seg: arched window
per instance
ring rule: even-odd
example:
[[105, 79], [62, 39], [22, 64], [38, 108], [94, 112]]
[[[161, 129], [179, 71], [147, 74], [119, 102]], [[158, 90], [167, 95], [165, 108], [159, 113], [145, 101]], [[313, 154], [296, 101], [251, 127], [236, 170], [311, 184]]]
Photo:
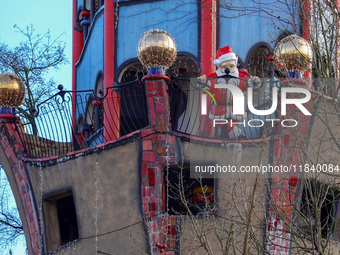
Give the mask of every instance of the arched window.
[[87, 11], [91, 11], [91, 0], [84, 0], [84, 4], [85, 8]]
[[84, 10], [89, 11], [91, 13], [90, 20], [92, 21], [96, 12], [98, 11], [103, 4], [103, 0], [84, 0], [84, 4], [83, 5], [85, 6]]
[[133, 62], [124, 67], [120, 73], [118, 77], [118, 82], [120, 86], [114, 91], [119, 95], [120, 99], [120, 134], [125, 135], [134, 131], [140, 129], [149, 125], [145, 87], [141, 82], [141, 79], [146, 73], [142, 66], [139, 62]]
[[261, 78], [267, 78], [269, 77], [270, 63], [267, 59], [270, 53], [270, 50], [265, 46], [258, 46], [251, 54], [248, 63], [247, 69], [250, 76], [257, 76]]
[[[120, 106], [120, 129], [121, 135], [123, 135], [139, 129], [148, 125], [149, 123], [145, 93], [145, 86], [140, 83], [141, 78], [148, 73], [146, 71], [139, 62], [133, 62], [123, 68], [118, 77], [119, 86], [117, 90], [119, 91], [121, 103]], [[195, 128], [198, 129], [199, 121], [194, 121], [195, 118], [189, 119], [193, 116], [191, 109], [195, 110], [199, 109], [198, 98], [195, 100], [195, 104], [189, 106], [189, 99], [199, 95], [199, 93], [190, 95], [190, 81], [173, 79], [171, 83], [168, 86], [170, 105], [172, 128], [177, 131], [186, 132]], [[176, 76], [184, 78], [189, 78], [198, 77], [199, 73], [196, 61], [187, 56], [178, 56], [175, 62], [167, 71], [167, 76]], [[132, 82], [132, 83], [122, 86], [121, 85], [128, 82]], [[157, 123], [150, 123], [151, 125], [155, 125]], [[135, 79], [139, 81], [134, 83]]]
[[95, 109], [93, 105], [94, 98], [92, 97], [88, 97], [86, 110], [85, 115], [84, 125], [83, 130], [84, 130], [86, 139], [88, 139], [94, 134], [95, 130]]
[[78, 11], [77, 21], [81, 21], [82, 19], [81, 12], [82, 14], [82, 10], [80, 7]]
[[79, 141], [83, 142], [89, 146], [101, 143], [101, 136], [103, 127], [104, 115], [103, 104], [104, 106], [103, 98], [105, 95], [104, 89], [102, 71], [97, 76], [96, 84], [95, 84], [93, 92], [86, 92], [86, 95], [79, 93], [78, 100], [79, 100], [78, 105], [79, 114], [78, 114], [76, 126], [76, 132], [78, 136], [80, 134]]
[[[190, 93], [190, 81], [180, 80], [174, 79], [169, 86], [170, 107], [171, 111], [171, 116], [172, 128], [176, 131], [187, 133], [191, 133], [193, 129], [198, 129], [199, 121], [194, 121], [192, 109], [199, 109], [199, 105], [195, 105], [200, 101], [193, 99], [200, 94]], [[191, 58], [187, 56], [178, 56], [176, 60], [173, 65], [169, 68], [168, 72], [170, 76], [175, 76], [183, 78], [191, 78], [198, 77], [199, 75], [197, 63]], [[190, 99], [192, 103], [195, 102], [193, 105], [189, 103]]]
[[[279, 87], [279, 81], [274, 75], [274, 66], [273, 62], [268, 61], [267, 59], [271, 52], [269, 48], [265, 45], [261, 45], [253, 50], [249, 58], [247, 68], [248, 66], [248, 76], [256, 76], [260, 78], [262, 83], [261, 88], [253, 91], [253, 103], [257, 109], [267, 109], [271, 106], [271, 102], [273, 87]], [[263, 133], [268, 136], [272, 134], [274, 130], [272, 127], [271, 123], [267, 122], [262, 119], [265, 123], [263, 127], [259, 128], [250, 128], [248, 127], [244, 128], [244, 132], [248, 137], [252, 138], [261, 137]], [[253, 115], [248, 113], [248, 118], [261, 119], [262, 117], [257, 115]], [[264, 118], [275, 119], [275, 112], [269, 116]]]
[[76, 133], [79, 135], [83, 133], [84, 121], [83, 115], [82, 114], [78, 117], [76, 129]]
[[143, 76], [147, 74], [147, 72], [143, 67], [140, 62], [132, 62], [124, 67], [121, 71], [118, 77], [118, 83], [124, 83], [138, 79], [142, 78]]
[[104, 113], [103, 112], [103, 100], [101, 99], [105, 94], [103, 80], [103, 76], [100, 72], [97, 78], [95, 90], [95, 98], [96, 102], [94, 104], [95, 124], [95, 130], [98, 130], [102, 128], [103, 126]]
[[105, 94], [104, 90], [103, 77], [102, 73], [99, 73], [97, 78], [95, 90], [96, 97], [101, 98]]

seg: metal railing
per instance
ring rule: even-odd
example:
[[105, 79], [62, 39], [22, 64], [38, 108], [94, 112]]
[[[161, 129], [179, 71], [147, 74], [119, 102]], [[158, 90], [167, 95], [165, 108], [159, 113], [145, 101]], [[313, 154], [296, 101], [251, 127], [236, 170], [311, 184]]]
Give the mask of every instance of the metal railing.
[[38, 105], [33, 109], [29, 109], [18, 112], [22, 123], [28, 149], [27, 154], [32, 157], [47, 157], [65, 154], [73, 151], [90, 147], [115, 139], [145, 127], [149, 125], [145, 92], [144, 85], [138, 81], [134, 81], [124, 84], [116, 85], [103, 91], [86, 90], [80, 91], [66, 91], [59, 87], [60, 91], [56, 94]]
[[[66, 91], [59, 87], [59, 92], [33, 108], [17, 112], [20, 117], [27, 150], [27, 155], [31, 157], [48, 157], [60, 155], [108, 142], [133, 132], [149, 126], [149, 121], [145, 85], [138, 80], [123, 84], [119, 84], [102, 91], [87, 90], [77, 91]], [[217, 125], [213, 128], [211, 116], [202, 117], [200, 111], [201, 90], [182, 85], [189, 80], [173, 78], [169, 86], [169, 92], [172, 128], [175, 131], [196, 136], [202, 136], [224, 140], [233, 138], [229, 136], [226, 125]], [[259, 116], [252, 114], [246, 106], [247, 115], [244, 119], [245, 125], [239, 124], [243, 139], [251, 139], [260, 138], [263, 134], [272, 135], [278, 128], [269, 119], [276, 119], [276, 113], [266, 116]], [[279, 84], [278, 80], [266, 80], [260, 89], [256, 90], [253, 95], [254, 107], [258, 109], [269, 109], [271, 105], [271, 88]], [[208, 107], [209, 114], [214, 103], [210, 99]], [[247, 124], [249, 120], [253, 120], [251, 124], [255, 126], [264, 123], [258, 127], [251, 127]], [[221, 97], [225, 98], [225, 94], [222, 90]]]
[[[208, 97], [207, 115], [203, 116], [201, 113], [201, 94], [206, 93], [201, 90], [197, 89], [197, 83], [192, 80], [175, 77], [169, 85], [170, 100], [171, 108], [171, 117], [173, 130], [179, 132], [189, 134], [195, 136], [202, 136], [212, 138], [227, 140], [232, 140], [236, 138], [230, 136], [225, 119], [230, 122], [230, 118], [222, 117], [213, 110], [215, 102]], [[261, 116], [251, 113], [245, 104], [245, 117], [238, 120], [232, 120], [234, 124], [237, 123], [242, 133], [239, 137], [243, 139], [251, 139], [260, 138], [264, 134], [267, 136], [274, 134], [277, 130], [277, 122], [271, 121], [273, 119], [277, 119], [277, 111], [267, 116]], [[253, 89], [253, 104], [256, 109], [261, 110], [269, 109], [272, 104], [272, 87], [279, 87], [279, 80], [275, 78], [262, 80], [262, 86], [258, 89]], [[218, 93], [222, 101], [222, 107], [224, 107], [226, 112], [230, 111], [232, 107], [227, 108], [226, 96], [227, 90], [221, 88]], [[213, 119], [222, 119], [216, 122], [215, 128], [213, 123]], [[245, 102], [247, 102], [247, 93], [245, 93]], [[221, 107], [217, 99], [216, 102]]]

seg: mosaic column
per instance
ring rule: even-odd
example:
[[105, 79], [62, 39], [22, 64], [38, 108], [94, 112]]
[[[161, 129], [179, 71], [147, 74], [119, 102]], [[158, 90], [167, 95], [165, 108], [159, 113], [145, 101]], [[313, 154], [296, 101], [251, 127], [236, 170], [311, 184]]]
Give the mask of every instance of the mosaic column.
[[16, 203], [22, 203], [26, 220], [22, 219], [23, 223], [27, 222], [28, 231], [28, 235], [30, 239], [30, 244], [28, 241], [27, 245], [34, 255], [42, 254], [42, 242], [39, 224], [39, 214], [34, 202], [34, 198], [23, 161], [21, 159], [25, 152], [25, 142], [24, 135], [20, 126], [20, 122], [19, 118], [11, 114], [0, 114], [0, 143], [9, 164], [9, 166], [4, 162], [2, 162], [5, 171], [11, 171], [13, 175], [16, 188], [18, 189], [21, 201], [16, 201]]
[[176, 227], [176, 216], [167, 216], [166, 205], [167, 204], [165, 191], [166, 187], [166, 172], [169, 165], [175, 163], [175, 136], [170, 135], [171, 128], [170, 117], [170, 108], [167, 82], [170, 81], [169, 77], [162, 75], [155, 75], [149, 74], [142, 79], [145, 83], [147, 100], [148, 101], [149, 121], [150, 125], [148, 129], [142, 131], [142, 165], [141, 169], [142, 173], [142, 197], [143, 211], [145, 218], [148, 231], [150, 247], [152, 254], [165, 254], [170, 255], [174, 254]]
[[[291, 171], [287, 173], [278, 172], [272, 173], [272, 185], [270, 197], [270, 207], [267, 231], [267, 247], [271, 254], [278, 254], [282, 255], [289, 254], [290, 242], [290, 223], [293, 217], [293, 207], [296, 197], [296, 188], [299, 176], [299, 173], [294, 171], [293, 166], [300, 166], [303, 162], [303, 153], [301, 149], [305, 144], [306, 139], [308, 139], [308, 130], [311, 123], [311, 116], [306, 116], [294, 105], [287, 105], [287, 112], [286, 119], [296, 119], [299, 123], [295, 129], [289, 128], [284, 128], [282, 133], [274, 138], [273, 167], [287, 166]], [[307, 82], [300, 79], [294, 79], [294, 85], [288, 80], [283, 81], [281, 86], [307, 87]], [[305, 105], [307, 109], [312, 109], [314, 104], [313, 98]], [[293, 94], [290, 98], [298, 98], [298, 96]], [[283, 120], [283, 116], [279, 116], [279, 120]]]

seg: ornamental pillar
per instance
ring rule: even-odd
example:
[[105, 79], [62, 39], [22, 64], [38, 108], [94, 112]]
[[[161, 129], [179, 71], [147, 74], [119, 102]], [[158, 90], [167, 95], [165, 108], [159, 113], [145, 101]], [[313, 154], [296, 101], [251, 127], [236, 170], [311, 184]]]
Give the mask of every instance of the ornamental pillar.
[[149, 119], [149, 127], [141, 132], [142, 138], [142, 144], [141, 148], [142, 160], [140, 169], [141, 173], [141, 192], [142, 206], [141, 210], [144, 217], [146, 227], [149, 240], [151, 254], [161, 254], [174, 255], [175, 246], [176, 224], [176, 216], [167, 216], [166, 183], [166, 177], [169, 166], [175, 163], [175, 137], [171, 133], [170, 107], [168, 89], [168, 83], [170, 79], [165, 73], [166, 69], [173, 63], [176, 57], [177, 48], [174, 40], [169, 34], [163, 31], [157, 29], [150, 31], [143, 35], [138, 45], [138, 56], [143, 65], [148, 69], [148, 74], [141, 80], [145, 85]]
[[[201, 2], [201, 29], [200, 48], [201, 54], [200, 61], [201, 75], [205, 74], [208, 75], [215, 72], [216, 69], [213, 63], [215, 58], [216, 46], [216, 0], [205, 0]], [[199, 118], [200, 118], [199, 123], [201, 123], [199, 130], [201, 134], [206, 134], [211, 137], [214, 135], [214, 129], [210, 127], [212, 126], [212, 121], [208, 117], [208, 115], [200, 115]], [[204, 92], [200, 92], [200, 98], [202, 93]]]
[[[288, 104], [286, 110], [286, 115], [282, 117], [279, 113], [278, 119], [293, 119], [298, 121], [298, 125], [294, 128], [284, 128], [278, 135], [274, 137], [273, 154], [273, 159], [272, 166], [279, 168], [286, 165], [291, 171], [289, 172], [273, 172], [271, 176], [272, 180], [272, 185], [270, 193], [270, 207], [268, 215], [267, 238], [266, 243], [268, 251], [272, 254], [280, 254], [285, 255], [290, 253], [291, 233], [290, 229], [292, 221], [298, 181], [300, 176], [297, 170], [295, 173], [293, 165], [297, 167], [303, 163], [303, 152], [302, 148], [308, 137], [308, 128], [312, 121], [311, 116], [307, 116], [302, 112], [293, 104]], [[285, 38], [278, 44], [274, 50], [275, 63], [282, 73], [286, 74], [286, 79], [281, 82], [281, 88], [286, 87], [297, 87], [308, 88], [308, 82], [303, 78], [303, 74], [308, 68], [311, 62], [312, 56], [312, 52], [309, 43], [304, 39], [295, 35], [292, 35]], [[314, 102], [312, 99], [304, 105], [310, 112], [313, 107]], [[289, 98], [301, 98], [300, 93], [290, 93]], [[279, 110], [281, 105], [279, 104]]]

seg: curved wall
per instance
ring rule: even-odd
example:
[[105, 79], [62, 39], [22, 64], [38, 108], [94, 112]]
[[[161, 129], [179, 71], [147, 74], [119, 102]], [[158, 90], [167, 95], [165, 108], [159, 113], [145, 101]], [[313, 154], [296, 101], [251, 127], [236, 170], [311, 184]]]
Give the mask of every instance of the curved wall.
[[[131, 141], [131, 143], [98, 153], [86, 154], [73, 160], [63, 161], [55, 165], [39, 167], [28, 164], [26, 165], [35, 193], [35, 199], [39, 205], [40, 195], [43, 199], [43, 227], [45, 251], [51, 252], [60, 247], [57, 219], [51, 215], [51, 207], [48, 207], [49, 198], [72, 190], [78, 224], [79, 238], [73, 242], [62, 247], [60, 252], [67, 252], [69, 246], [74, 250], [74, 254], [86, 254], [95, 253], [95, 247], [104, 252], [118, 254], [126, 254], [133, 253], [135, 249], [130, 233], [145, 235], [139, 205], [139, 198], [140, 194], [139, 187], [140, 183], [138, 170], [139, 146], [139, 141]], [[145, 238], [140, 245], [142, 249], [145, 245]], [[44, 177], [41, 190], [41, 173]], [[96, 243], [96, 229], [98, 238]], [[129, 227], [133, 223], [138, 223]]]

